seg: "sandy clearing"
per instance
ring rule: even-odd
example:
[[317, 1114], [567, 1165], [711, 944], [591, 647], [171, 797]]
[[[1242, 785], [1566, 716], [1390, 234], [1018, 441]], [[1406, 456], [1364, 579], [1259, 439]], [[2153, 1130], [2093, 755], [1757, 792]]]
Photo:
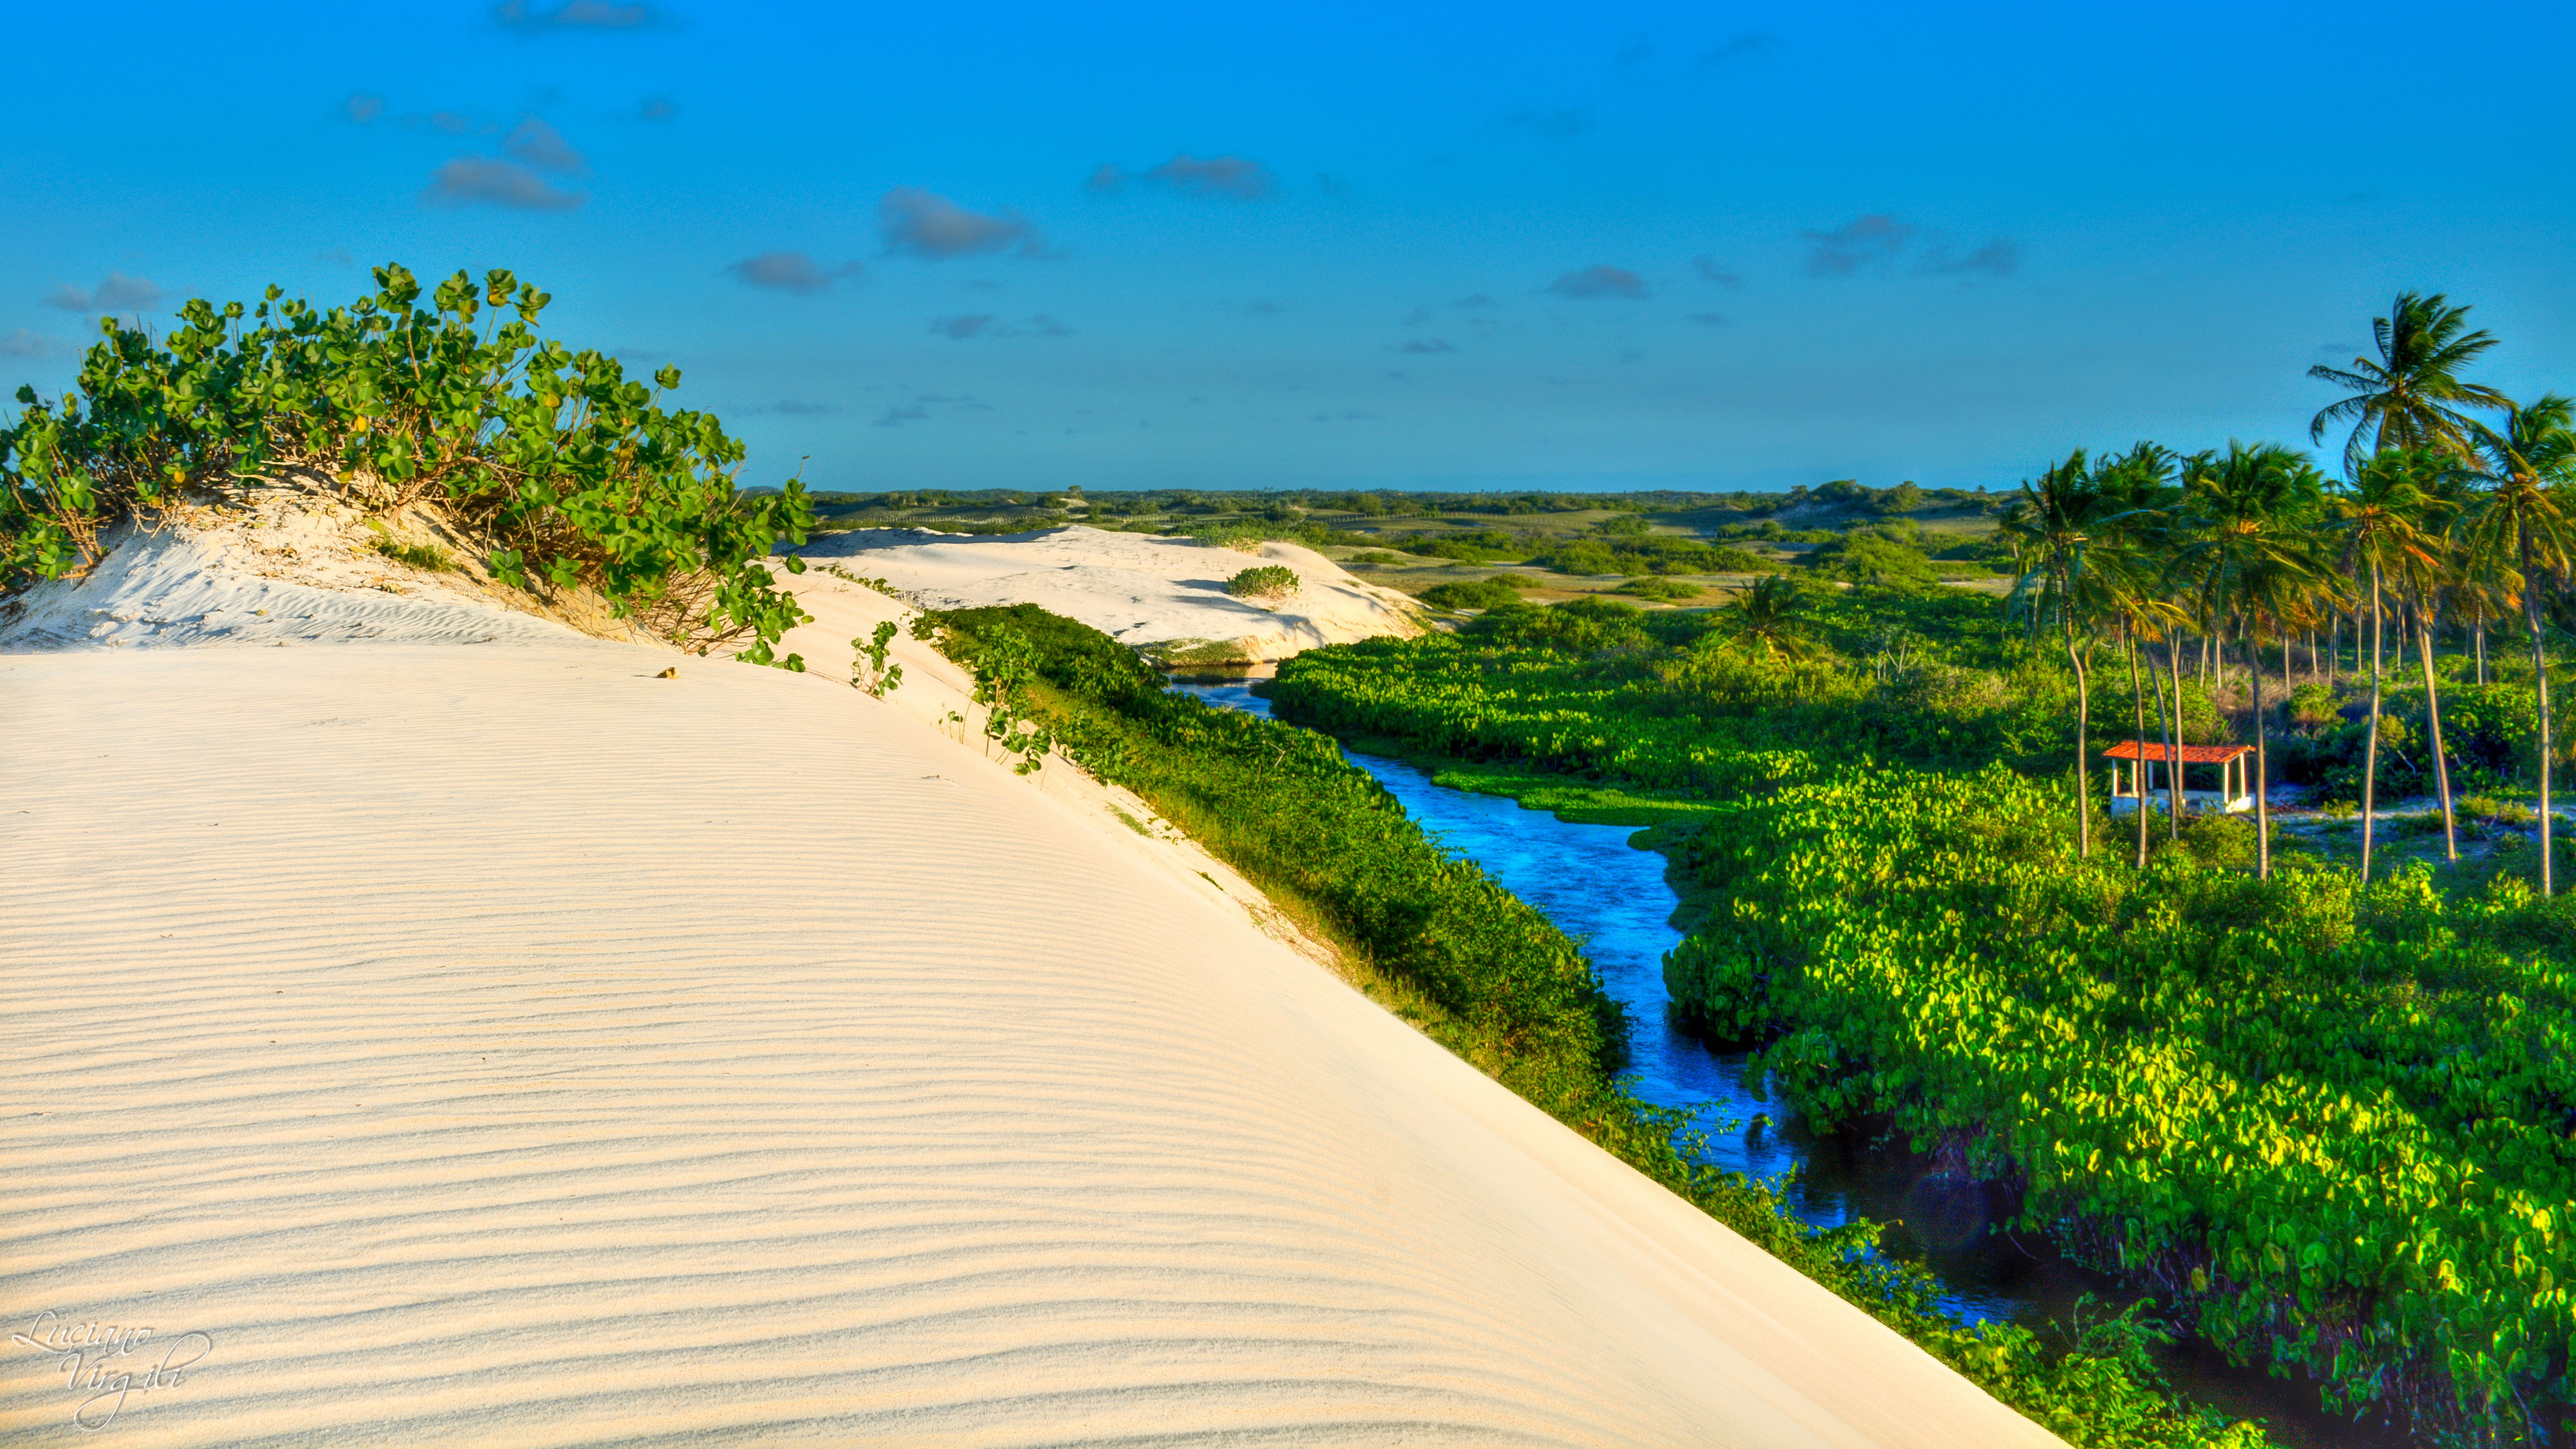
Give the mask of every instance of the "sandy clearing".
[[[211, 1344], [174, 1382], [127, 1394], [105, 1431], [86, 1433], [61, 1358], [12, 1342], [0, 1360], [0, 1438], [10, 1443], [540, 1445], [617, 1442], [905, 1444], [2011, 1445], [2055, 1442], [1913, 1348], [1478, 1075], [1255, 926], [1236, 882], [1106, 819], [1101, 791], [1057, 768], [1025, 780], [933, 727], [963, 687], [955, 668], [906, 639], [907, 687], [881, 702], [834, 682], [821, 652], [896, 606], [854, 586], [812, 592], [815, 674], [801, 676], [556, 634], [497, 646], [374, 642], [282, 650], [73, 648], [0, 657], [0, 839], [14, 887], [0, 926], [0, 1163], [0, 1322], [40, 1341], [68, 1324], [148, 1325], [156, 1339], [103, 1367], [138, 1375]], [[444, 613], [387, 619], [436, 640]]]
[[[1361, 581], [1313, 550], [1285, 542], [1264, 543], [1255, 552], [1077, 525], [1042, 532], [986, 537], [938, 534], [916, 529], [873, 529], [821, 535], [798, 552], [812, 563], [835, 565], [859, 577], [880, 577], [929, 608], [962, 608], [1027, 602], [1090, 625], [1130, 645], [1189, 662], [1257, 662], [1281, 660], [1307, 648], [1390, 634], [1408, 636], [1422, 632], [1422, 611], [1406, 595]], [[1302, 579], [1299, 593], [1268, 606], [1227, 596], [1223, 584], [1238, 571], [1263, 564], [1286, 565]]]

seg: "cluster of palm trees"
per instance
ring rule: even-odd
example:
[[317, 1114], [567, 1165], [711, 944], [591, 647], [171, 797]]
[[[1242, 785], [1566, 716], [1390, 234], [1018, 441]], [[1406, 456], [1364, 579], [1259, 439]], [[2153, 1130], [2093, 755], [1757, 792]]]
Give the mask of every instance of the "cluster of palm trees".
[[[2411, 634], [2424, 674], [2431, 751], [2448, 849], [2456, 860], [2456, 831], [2433, 662], [2434, 627], [2446, 621], [2475, 629], [2481, 656], [2486, 624], [2518, 613], [2528, 632], [2538, 698], [2541, 891], [2552, 891], [2550, 789], [2551, 724], [2543, 639], [2544, 605], [2576, 556], [2576, 402], [2553, 393], [2523, 405], [2459, 375], [2496, 341], [2443, 296], [2404, 293], [2373, 327], [2379, 357], [2309, 374], [2347, 392], [2312, 421], [2312, 443], [2348, 424], [2343, 480], [2330, 480], [2306, 453], [2282, 445], [2231, 443], [2224, 451], [2182, 455], [2149, 443], [2095, 459], [2079, 451], [2023, 484], [2002, 522], [2024, 570], [2008, 602], [2034, 635], [2063, 648], [2077, 682], [2076, 806], [2079, 851], [2092, 851], [2087, 785], [2091, 655], [2108, 638], [2125, 653], [2137, 701], [2134, 731], [2144, 758], [2150, 697], [2168, 761], [2180, 727], [2182, 637], [2195, 635], [2223, 661], [2230, 644], [2243, 649], [2253, 692], [2258, 873], [2269, 875], [2268, 747], [2261, 657], [2266, 645], [2288, 646], [2351, 620], [2370, 651], [2369, 723], [2363, 770], [2362, 874], [2370, 875], [2386, 635], [2394, 617]], [[2167, 766], [2167, 830], [2179, 829], [2180, 768]], [[2163, 642], [2165, 678], [2145, 689], [2145, 644]], [[2146, 863], [2150, 818], [2142, 784], [2137, 815], [2137, 864]]]

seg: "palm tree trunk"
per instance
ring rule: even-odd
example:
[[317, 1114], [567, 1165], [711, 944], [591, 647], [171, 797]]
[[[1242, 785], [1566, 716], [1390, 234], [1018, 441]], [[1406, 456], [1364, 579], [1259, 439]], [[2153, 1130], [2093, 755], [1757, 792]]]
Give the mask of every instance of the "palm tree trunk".
[[2247, 646], [2249, 665], [2249, 685], [2257, 738], [2255, 753], [2255, 800], [2258, 837], [2258, 879], [2269, 879], [2269, 821], [2268, 808], [2267, 735], [2262, 696], [2259, 648], [2259, 619], [2247, 621]]
[[2476, 681], [2481, 686], [2487, 684], [2486, 626], [2482, 611], [2475, 622]]
[[2075, 798], [2080, 858], [2089, 858], [2090, 848], [2089, 819], [2089, 774], [2087, 754], [2087, 728], [2089, 713], [2089, 696], [2086, 667], [2077, 646], [2070, 619], [2066, 626], [2065, 647], [2075, 674], [2078, 692], [2078, 726], [2075, 757]]
[[2375, 828], [2376, 761], [2380, 731], [2383, 679], [2383, 665], [2379, 625], [2385, 614], [2379, 607], [2382, 575], [2375, 559], [2370, 566], [2372, 608], [2369, 615], [2373, 628], [2371, 638], [2371, 678], [2362, 808], [2361, 881], [2365, 885], [2370, 881]]
[[2145, 695], [2139, 660], [2139, 648], [2134, 632], [2124, 625], [2123, 634], [2132, 680], [2135, 723], [2136, 756], [2133, 762], [2133, 793], [2137, 818], [2135, 868], [2141, 870], [2146, 867], [2149, 837], [2148, 798], [2145, 745]]
[[2432, 642], [2429, 630], [2423, 623], [2424, 616], [2419, 609], [2417, 616], [2419, 631], [2419, 653], [2426, 690], [2429, 735], [2445, 832], [2446, 858], [2455, 865], [2458, 861], [2454, 812], [2438, 706], [2438, 688], [2432, 661]]
[[2553, 895], [2553, 865], [2551, 827], [2551, 721], [2542, 624], [2538, 598], [2540, 581], [2534, 572], [2528, 526], [2517, 529], [2520, 558], [2525, 582], [2522, 592], [2527, 622], [2530, 630], [2537, 705], [2539, 740], [2538, 839], [2540, 854], [2540, 887], [2543, 898]]
[[[2182, 800], [2181, 767], [2177, 746], [2181, 743], [2183, 699], [2179, 666], [2179, 637], [2168, 628], [2168, 668], [2172, 689], [2172, 712], [2170, 729], [2166, 740], [2168, 773], [2168, 840], [2178, 840]], [[2160, 695], [2160, 715], [2163, 702]]]

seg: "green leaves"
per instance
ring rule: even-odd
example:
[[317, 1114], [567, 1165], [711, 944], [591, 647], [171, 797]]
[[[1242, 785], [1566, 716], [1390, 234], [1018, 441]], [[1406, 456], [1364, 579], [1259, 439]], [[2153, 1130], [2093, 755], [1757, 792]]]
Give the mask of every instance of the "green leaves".
[[[75, 571], [97, 560], [99, 531], [136, 512], [165, 506], [185, 492], [251, 478], [280, 463], [320, 469], [374, 509], [429, 500], [483, 540], [496, 577], [515, 587], [592, 587], [655, 634], [697, 650], [748, 639], [755, 657], [804, 617], [758, 562], [783, 541], [802, 542], [813, 519], [800, 482], [753, 501], [738, 498], [733, 482], [745, 452], [708, 413], [662, 411], [613, 358], [538, 338], [533, 327], [550, 297], [502, 269], [488, 272], [479, 286], [462, 270], [437, 284], [421, 311], [422, 284], [398, 264], [374, 269], [377, 293], [326, 313], [270, 287], [247, 328], [240, 304], [186, 303], [164, 345], [106, 318], [71, 393], [50, 411], [22, 388], [20, 419], [0, 434], [0, 590]], [[483, 306], [512, 306], [516, 320], [482, 333], [473, 323]], [[655, 381], [676, 387], [677, 369], [662, 368]]]

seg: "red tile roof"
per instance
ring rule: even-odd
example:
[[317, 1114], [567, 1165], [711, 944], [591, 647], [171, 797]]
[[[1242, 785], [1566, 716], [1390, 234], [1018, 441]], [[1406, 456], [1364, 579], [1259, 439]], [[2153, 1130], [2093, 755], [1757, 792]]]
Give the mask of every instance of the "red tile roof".
[[[2253, 747], [2241, 745], [2227, 746], [2182, 746], [2169, 748], [2150, 743], [2143, 752], [2143, 757], [2153, 762], [2171, 762], [2176, 755], [2183, 764], [2222, 763], [2253, 753]], [[2102, 752], [2105, 758], [2128, 760], [2141, 758], [2142, 753], [2137, 740], [2124, 740]]]

